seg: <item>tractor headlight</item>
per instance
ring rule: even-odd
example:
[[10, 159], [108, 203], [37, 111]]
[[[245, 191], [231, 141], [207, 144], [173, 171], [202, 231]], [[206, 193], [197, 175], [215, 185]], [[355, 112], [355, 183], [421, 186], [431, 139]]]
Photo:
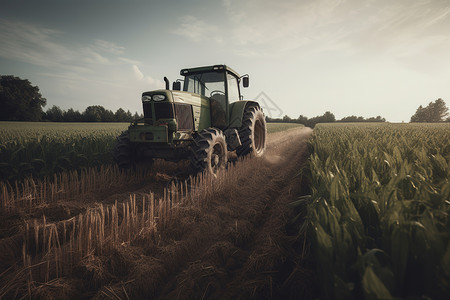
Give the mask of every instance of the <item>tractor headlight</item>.
[[145, 95], [143, 96], [142, 97], [142, 102], [147, 102], [151, 101], [151, 96]]
[[152, 98], [154, 101], [161, 101], [165, 100], [166, 96], [164, 95], [153, 95]]

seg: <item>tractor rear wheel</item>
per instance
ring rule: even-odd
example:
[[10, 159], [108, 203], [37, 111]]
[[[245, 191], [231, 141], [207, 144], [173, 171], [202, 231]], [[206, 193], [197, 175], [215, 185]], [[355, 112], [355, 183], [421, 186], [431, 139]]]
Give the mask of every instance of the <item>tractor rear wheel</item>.
[[262, 156], [265, 150], [266, 146], [266, 136], [267, 132], [265, 119], [264, 114], [261, 108], [257, 106], [248, 106], [244, 111], [243, 119], [241, 128], [238, 129], [240, 139], [242, 145], [237, 148], [236, 151], [237, 155], [240, 156], [252, 155], [257, 157]]
[[194, 143], [190, 150], [191, 150], [190, 161], [194, 170], [200, 172], [205, 170], [214, 176], [216, 176], [218, 171], [226, 167], [228, 159], [227, 146], [225, 137], [221, 130], [214, 128], [207, 128], [198, 133], [196, 138], [194, 138]]
[[123, 131], [121, 135], [117, 137], [113, 152], [113, 156], [114, 160], [117, 164], [120, 169], [129, 169], [135, 167], [134, 159], [133, 154], [134, 156], [133, 146], [130, 141], [128, 129], [127, 131]]

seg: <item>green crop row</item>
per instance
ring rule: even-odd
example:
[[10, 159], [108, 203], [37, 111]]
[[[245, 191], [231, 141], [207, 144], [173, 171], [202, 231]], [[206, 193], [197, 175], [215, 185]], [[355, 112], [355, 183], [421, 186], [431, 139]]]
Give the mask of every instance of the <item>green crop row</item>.
[[330, 299], [393, 299], [397, 298], [426, 299], [443, 299], [450, 294], [450, 180], [450, 124], [321, 124], [316, 127], [309, 145], [311, 153], [309, 163], [311, 192], [307, 212], [308, 233], [312, 241], [312, 248], [316, 256], [318, 276], [325, 298]]
[[79, 168], [98, 166], [112, 161], [111, 151], [117, 135], [126, 128], [127, 123], [34, 123], [0, 122], [0, 180], [18, 180], [27, 176], [40, 177], [63, 171], [81, 169]]

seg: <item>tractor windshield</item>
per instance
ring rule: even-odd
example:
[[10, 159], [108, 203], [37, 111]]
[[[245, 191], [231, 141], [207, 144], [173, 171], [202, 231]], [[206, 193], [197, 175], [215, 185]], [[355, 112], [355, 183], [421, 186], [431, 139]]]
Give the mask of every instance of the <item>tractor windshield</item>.
[[192, 74], [185, 77], [183, 90], [187, 92], [196, 93], [209, 98], [211, 107], [211, 122], [212, 126], [220, 128], [225, 128], [227, 124], [226, 111], [227, 113], [227, 100], [225, 90], [225, 72], [208, 72]]
[[187, 92], [196, 93], [210, 98], [213, 94], [218, 93], [225, 94], [225, 72], [206, 72], [204, 73], [200, 73], [188, 75], [185, 77], [183, 90]]

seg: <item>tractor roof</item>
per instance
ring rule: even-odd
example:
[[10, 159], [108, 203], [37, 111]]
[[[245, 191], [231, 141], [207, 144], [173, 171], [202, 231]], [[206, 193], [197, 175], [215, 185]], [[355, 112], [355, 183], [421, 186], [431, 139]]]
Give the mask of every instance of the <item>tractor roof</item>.
[[240, 76], [238, 73], [231, 68], [225, 65], [214, 65], [212, 66], [206, 66], [202, 67], [190, 68], [183, 69], [180, 71], [180, 75], [185, 76], [196, 73], [202, 73], [206, 72], [222, 70], [226, 70], [234, 75], [239, 78]]

